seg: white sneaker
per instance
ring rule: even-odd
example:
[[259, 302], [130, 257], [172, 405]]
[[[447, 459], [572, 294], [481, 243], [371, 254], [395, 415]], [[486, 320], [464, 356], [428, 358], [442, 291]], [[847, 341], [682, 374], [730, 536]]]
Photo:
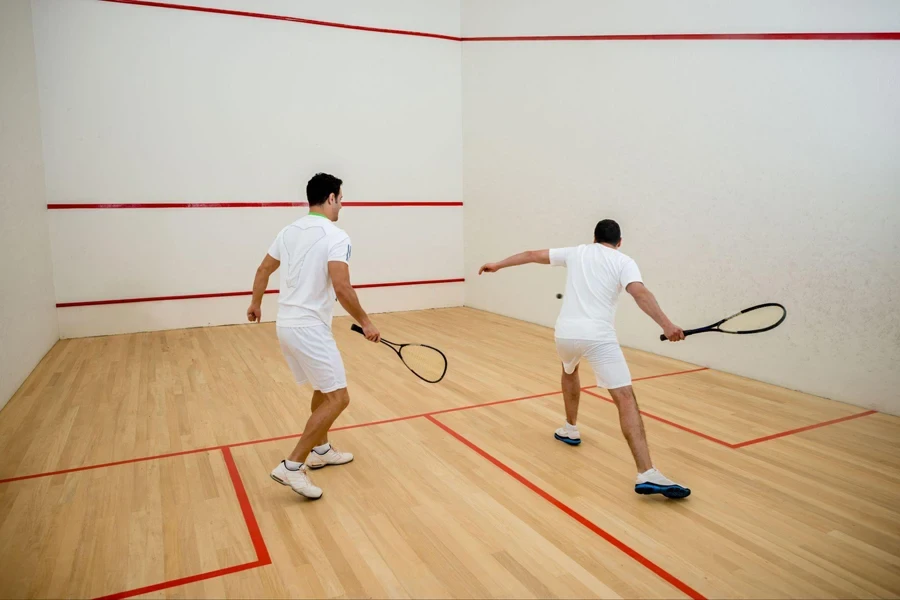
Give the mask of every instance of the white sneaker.
[[691, 490], [675, 483], [667, 478], [655, 468], [651, 469], [643, 473], [638, 474], [636, 478], [635, 492], [642, 495], [655, 494], [661, 494], [668, 498], [677, 499], [684, 498], [690, 495]]
[[580, 432], [578, 430], [567, 427], [561, 427], [555, 431], [554, 436], [556, 439], [570, 445], [579, 445], [581, 442]]
[[340, 465], [348, 463], [352, 461], [354, 457], [352, 453], [339, 451], [329, 444], [329, 448], [324, 454], [320, 454], [314, 450], [310, 452], [305, 465], [312, 469], [318, 469], [330, 465]]
[[271, 478], [282, 485], [290, 486], [294, 492], [310, 499], [317, 499], [321, 497], [323, 493], [321, 489], [313, 485], [308, 475], [306, 465], [301, 466], [298, 471], [289, 470], [286, 466], [283, 460], [270, 474]]

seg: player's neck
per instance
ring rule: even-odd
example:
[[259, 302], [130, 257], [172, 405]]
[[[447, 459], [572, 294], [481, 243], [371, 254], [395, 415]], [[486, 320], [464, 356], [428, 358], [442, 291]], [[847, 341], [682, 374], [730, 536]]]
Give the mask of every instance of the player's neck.
[[601, 245], [607, 247], [611, 249], [617, 250], [618, 249], [617, 246], [607, 243], [598, 243]]

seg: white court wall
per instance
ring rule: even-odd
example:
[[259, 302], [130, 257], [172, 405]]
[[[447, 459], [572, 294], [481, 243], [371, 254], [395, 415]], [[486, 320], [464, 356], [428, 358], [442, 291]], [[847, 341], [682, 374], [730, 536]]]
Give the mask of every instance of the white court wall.
[[[563, 291], [564, 271], [540, 266], [525, 267], [477, 278], [478, 265], [522, 250], [589, 243], [597, 220], [614, 217], [624, 227], [623, 251], [635, 258], [665, 311], [684, 328], [700, 326], [752, 304], [779, 300], [789, 309], [785, 325], [764, 335], [742, 337], [707, 334], [677, 345], [658, 342], [658, 328], [623, 296], [617, 323], [622, 344], [877, 410], [900, 414], [900, 323], [896, 298], [900, 285], [900, 41], [596, 41], [463, 43], [463, 91], [466, 305], [552, 326], [560, 305], [554, 294]], [[694, 10], [664, 2], [519, 2], [463, 0], [463, 36], [564, 34], [891, 31], [900, 30], [900, 2], [693, 2]]]
[[42, 166], [40, 125], [30, 7], [28, 0], [7, 0], [0, 3], [0, 113], [0, 257], [0, 399], [0, 409], [4, 406], [39, 361], [58, 339], [58, 328], [53, 285]]
[[[33, 0], [48, 204], [305, 202], [305, 182], [317, 171], [331, 172], [344, 180], [344, 202], [462, 202], [462, 160], [460, 46], [455, 41], [350, 30], [237, 16], [107, 3], [94, 0]], [[57, 299], [60, 303], [249, 291], [255, 270], [279, 229], [307, 211], [299, 208], [235, 208], [50, 210], [50, 225]], [[342, 212], [341, 223], [353, 240], [352, 278], [357, 285], [462, 278], [462, 207], [349, 207]], [[248, 297], [59, 308], [61, 336], [68, 337], [243, 322]], [[289, 0], [215, 0], [195, 5], [459, 36], [458, 0], [423, 3], [403, 0], [380, 2], [378, 11], [364, 1], [329, 3]], [[363, 305], [372, 312], [462, 305], [464, 294], [462, 283], [360, 290]], [[266, 321], [275, 317], [274, 297], [268, 296]]]

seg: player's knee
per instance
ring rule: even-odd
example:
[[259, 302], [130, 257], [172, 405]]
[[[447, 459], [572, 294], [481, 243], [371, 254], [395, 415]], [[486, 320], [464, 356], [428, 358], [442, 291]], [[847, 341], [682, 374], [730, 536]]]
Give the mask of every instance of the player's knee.
[[349, 394], [346, 388], [343, 388], [326, 394], [330, 402], [334, 403], [338, 410], [343, 411], [349, 406], [350, 401]]
[[626, 387], [609, 390], [613, 400], [617, 407], [630, 404], [635, 402], [635, 398], [631, 386], [626, 386]]

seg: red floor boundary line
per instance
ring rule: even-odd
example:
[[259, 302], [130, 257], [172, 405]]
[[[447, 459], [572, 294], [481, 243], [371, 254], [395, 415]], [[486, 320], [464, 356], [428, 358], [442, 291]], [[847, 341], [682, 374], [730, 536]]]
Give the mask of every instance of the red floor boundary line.
[[172, 580], [104, 596], [98, 597], [97, 600], [117, 600], [150, 593], [161, 590], [215, 578], [263, 566], [257, 561], [238, 565], [217, 570]]
[[705, 600], [704, 596], [657, 565], [559, 500], [448, 426], [429, 415], [427, 419], [525, 486], [591, 531], [596, 534], [677, 589], [695, 600]]
[[[163, 296], [129, 298], [121, 299], [97, 300], [57, 303], [56, 308], [64, 308], [107, 305], [152, 302], [217, 298], [253, 295], [251, 291], [239, 291], [235, 292], [227, 292]], [[353, 285], [354, 289], [387, 288], [426, 285], [433, 285], [465, 282], [465, 278], [444, 279], [361, 284]], [[280, 291], [276, 289], [264, 291], [265, 294], [274, 294]]]
[[256, 553], [258, 562], [261, 566], [271, 564], [271, 559], [246, 491], [240, 474], [229, 447], [223, 447], [222, 452], [246, 525]]
[[[202, 202], [200, 203], [51, 203], [46, 205], [48, 210], [147, 209], [188, 209], [211, 208], [271, 208], [304, 207], [308, 206], [308, 202]], [[407, 202], [397, 201], [385, 202], [349, 201], [341, 204], [345, 207], [452, 207], [463, 206], [463, 202], [456, 201], [446, 202], [420, 201], [411, 201]]]
[[[270, 442], [301, 437], [301, 433], [293, 433], [273, 437], [226, 444], [149, 456], [53, 471], [13, 477], [0, 480], [0, 484], [83, 471], [172, 457], [212, 451]], [[352, 424], [331, 429], [330, 431], [339, 431], [384, 424], [458, 411], [472, 409], [561, 394], [561, 390], [497, 401], [487, 402], [392, 418], [358, 424]], [[585, 388], [586, 392], [596, 396]], [[675, 375], [680, 373], [671, 373]], [[609, 400], [598, 396], [602, 399]]]
[[[734, 448], [733, 444], [724, 441], [714, 437], [660, 417], [640, 410], [640, 414], [646, 417], [666, 424], [707, 440], [711, 441], [729, 448]], [[612, 399], [604, 397], [589, 390], [582, 390], [586, 393], [607, 402], [613, 403]]]
[[[488, 402], [421, 413], [356, 424], [351, 424], [330, 429], [329, 433], [349, 430], [359, 428], [392, 423], [427, 417], [434, 415], [493, 406], [525, 400], [562, 394], [559, 390], [540, 394]], [[294, 439], [302, 437], [300, 433], [296, 433], [270, 438], [228, 444], [229, 448], [238, 447], [288, 439]]]
[[831, 420], [790, 430], [738, 443], [731, 445], [736, 449], [763, 442], [815, 429], [834, 424], [855, 419], [877, 413], [879, 411], [869, 410], [864, 412], [846, 416]]
[[[633, 382], [642, 381], [679, 375], [695, 373], [709, 370], [709, 367], [701, 367], [698, 368], [687, 370], [671, 373], [642, 377], [633, 379]], [[592, 387], [598, 387], [597, 385]]]
[[101, 597], [102, 600], [122, 599], [214, 578], [271, 564], [271, 559], [254, 514], [247, 494], [235, 462], [229, 448], [221, 447], [223, 457], [250, 537], [257, 557], [256, 561], [205, 573], [180, 578], [109, 595]]
[[198, 453], [209, 452], [222, 449], [226, 446], [215, 446], [202, 448], [148, 456], [117, 461], [77, 467], [55, 471], [19, 476], [4, 479], [0, 479], [0, 484], [10, 483], [20, 481], [51, 476], [60, 475], [83, 471], [117, 466], [186, 455]]

